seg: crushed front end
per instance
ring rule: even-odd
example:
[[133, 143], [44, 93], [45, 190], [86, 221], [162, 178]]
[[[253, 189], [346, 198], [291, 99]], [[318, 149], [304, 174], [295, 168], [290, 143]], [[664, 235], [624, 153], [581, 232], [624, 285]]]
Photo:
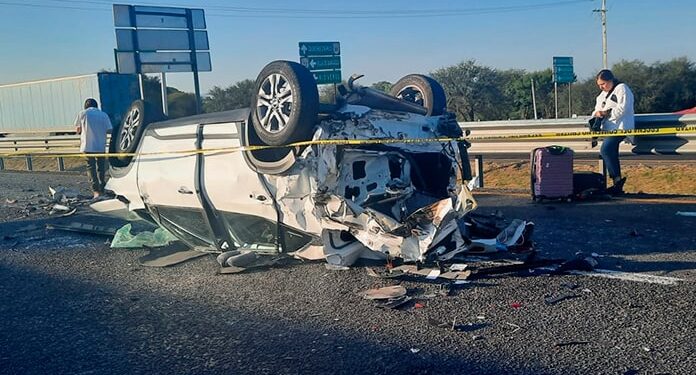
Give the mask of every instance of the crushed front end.
[[[321, 122], [313, 140], [318, 141], [307, 154], [316, 162], [311, 167], [316, 168], [313, 195], [315, 217], [319, 220], [324, 240], [324, 254], [329, 255], [340, 251], [325, 231], [333, 231], [347, 233], [369, 250], [408, 261], [423, 261], [431, 252], [467, 246], [460, 232], [458, 220], [476, 207], [476, 202], [464, 182], [471, 178], [465, 141], [441, 139], [461, 137], [461, 131], [452, 115], [424, 116], [412, 113], [376, 110], [360, 106], [348, 105], [332, 118]], [[350, 144], [331, 144], [335, 140], [350, 141]], [[345, 254], [340, 259], [353, 259]], [[378, 140], [390, 140], [382, 143]]]

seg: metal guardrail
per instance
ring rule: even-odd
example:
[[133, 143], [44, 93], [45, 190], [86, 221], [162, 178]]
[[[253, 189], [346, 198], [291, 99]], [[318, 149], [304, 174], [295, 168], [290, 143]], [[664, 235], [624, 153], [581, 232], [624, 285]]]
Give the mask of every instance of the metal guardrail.
[[[587, 122], [589, 117], [572, 119], [519, 120], [505, 121], [468, 122], [459, 122], [462, 128], [469, 129], [471, 137], [532, 134], [545, 132], [560, 133], [588, 131]], [[475, 141], [469, 151], [472, 154], [528, 154], [534, 148], [557, 144], [572, 148], [576, 153], [585, 154], [598, 153], [597, 143], [601, 143], [601, 138], [595, 142], [591, 138], [579, 139], [550, 138], [530, 140], [518, 139], [498, 139]], [[649, 154], [675, 154], [696, 153], [696, 134], [684, 135], [636, 136], [634, 146], [623, 142], [620, 148], [620, 153]], [[669, 114], [641, 114], [636, 116], [636, 129], [659, 128], [696, 125], [696, 114], [683, 115]]]
[[[547, 133], [587, 132], [587, 117], [584, 118], [562, 119], [493, 121], [477, 122], [459, 122], [462, 128], [470, 130], [470, 136], [477, 137]], [[476, 166], [482, 166], [482, 156], [487, 155], [527, 155], [535, 148], [555, 144], [559, 144], [571, 148], [578, 154], [599, 154], [597, 143], [602, 140], [584, 139], [567, 139], [551, 137], [537, 140], [507, 139], [476, 140], [468, 151], [477, 158]], [[619, 151], [623, 154], [677, 154], [696, 153], [696, 134], [681, 135], [641, 136], [635, 137], [636, 145], [622, 144]], [[79, 148], [80, 135], [62, 135], [60, 136], [25, 136], [0, 138], [0, 154], [13, 152], [28, 151], [44, 152], [55, 151], [76, 152]], [[696, 114], [683, 115], [669, 114], [638, 114], [636, 118], [636, 128], [641, 129], [696, 125]], [[27, 170], [32, 170], [32, 161], [30, 155], [25, 157]], [[64, 170], [63, 158], [57, 158], [58, 170]], [[4, 169], [4, 162], [0, 157], [0, 170]]]
[[[477, 187], [483, 187], [483, 155], [529, 155], [533, 149], [550, 145], [561, 145], [573, 149], [577, 155], [596, 155], [600, 166], [600, 170], [605, 171], [602, 161], [599, 157], [599, 145], [603, 139], [594, 139], [590, 137], [582, 139], [572, 139], [547, 137], [542, 139], [500, 139], [480, 140], [472, 143], [469, 153], [475, 160], [474, 169], [474, 175], [478, 176]], [[588, 131], [587, 123], [590, 117], [568, 119], [522, 120], [473, 122], [459, 122], [460, 127], [469, 130], [472, 137], [486, 137], [513, 136], [526, 134], [583, 132]], [[685, 134], [683, 135], [638, 136], [634, 137], [634, 144], [620, 143], [620, 153], [624, 155], [631, 154], [696, 154], [696, 134]], [[635, 119], [636, 129], [648, 129], [696, 125], [696, 114], [683, 115], [671, 114], [638, 114]]]
[[[0, 154], [16, 152], [29, 152], [33, 151], [38, 153], [51, 151], [66, 152], [74, 152], [79, 151], [80, 139], [80, 135], [65, 135], [55, 136], [43, 135], [41, 136], [30, 136], [8, 137], [0, 138]], [[24, 156], [26, 169], [30, 171], [34, 169], [31, 156]], [[56, 158], [57, 164], [58, 171], [65, 171], [63, 157]], [[0, 170], [4, 170], [4, 160], [0, 156]]]

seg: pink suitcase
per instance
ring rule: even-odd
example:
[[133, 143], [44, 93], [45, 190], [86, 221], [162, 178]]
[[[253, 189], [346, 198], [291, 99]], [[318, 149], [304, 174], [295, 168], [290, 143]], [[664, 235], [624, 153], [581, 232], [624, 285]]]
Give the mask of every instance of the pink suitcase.
[[561, 146], [548, 146], [534, 149], [531, 154], [531, 190], [532, 200], [537, 201], [544, 199], [563, 199], [568, 201], [572, 200], [573, 194], [573, 157], [574, 153], [572, 149]]

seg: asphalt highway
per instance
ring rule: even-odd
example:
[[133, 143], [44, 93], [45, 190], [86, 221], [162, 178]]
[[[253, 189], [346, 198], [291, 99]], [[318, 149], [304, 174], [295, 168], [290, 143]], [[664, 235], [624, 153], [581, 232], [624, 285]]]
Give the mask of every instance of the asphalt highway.
[[[142, 267], [138, 259], [148, 253], [143, 249], [111, 249], [108, 237], [44, 229], [47, 222], [81, 220], [99, 224], [102, 220], [82, 205], [74, 215], [57, 219], [47, 211], [48, 185], [76, 188], [88, 195], [86, 177], [76, 174], [0, 172], [0, 373], [7, 374], [433, 374], [693, 374], [696, 369], [696, 217], [679, 216], [677, 212], [696, 212], [696, 196], [638, 196], [582, 203], [532, 203], [527, 194], [486, 190], [476, 194], [481, 215], [530, 220], [536, 224], [534, 238], [541, 257], [570, 259], [578, 252], [597, 255], [600, 268], [636, 275], [636, 281], [591, 275], [549, 275], [540, 271], [498, 275], [477, 279], [449, 291], [438, 282], [388, 280], [371, 277], [363, 265], [344, 271], [327, 270], [322, 262], [297, 263], [240, 274], [221, 275], [213, 254], [167, 268]], [[359, 295], [365, 289], [400, 284], [416, 299], [399, 310], [382, 309]], [[646, 275], [658, 276], [670, 283], [648, 282]], [[550, 305], [547, 299], [564, 295], [573, 296]]]

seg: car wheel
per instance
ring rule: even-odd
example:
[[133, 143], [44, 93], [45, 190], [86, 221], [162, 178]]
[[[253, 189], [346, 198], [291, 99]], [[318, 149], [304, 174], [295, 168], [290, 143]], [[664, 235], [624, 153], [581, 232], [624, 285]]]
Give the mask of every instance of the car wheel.
[[401, 99], [421, 105], [427, 109], [427, 115], [432, 116], [437, 116], [443, 114], [447, 105], [445, 92], [441, 85], [434, 79], [425, 75], [415, 74], [411, 74], [402, 78], [395, 83], [390, 91], [391, 95]]
[[259, 138], [267, 145], [278, 146], [298, 141], [309, 139], [317, 119], [319, 104], [319, 98], [317, 86], [313, 76], [305, 67], [297, 63], [289, 61], [274, 61], [265, 66], [256, 80], [256, 90], [251, 104], [252, 108], [252, 124]]
[[[136, 100], [130, 106], [124, 115], [120, 125], [112, 135], [109, 149], [111, 153], [119, 154], [126, 153], [132, 153], [136, 150], [145, 128], [150, 123], [163, 120], [165, 116], [154, 108], [151, 104], [142, 100]], [[123, 167], [128, 165], [132, 159], [132, 156], [122, 156], [118, 155], [110, 158], [111, 165], [117, 167]]]

